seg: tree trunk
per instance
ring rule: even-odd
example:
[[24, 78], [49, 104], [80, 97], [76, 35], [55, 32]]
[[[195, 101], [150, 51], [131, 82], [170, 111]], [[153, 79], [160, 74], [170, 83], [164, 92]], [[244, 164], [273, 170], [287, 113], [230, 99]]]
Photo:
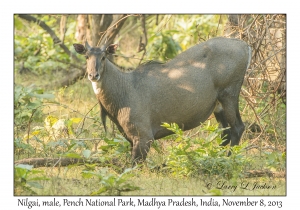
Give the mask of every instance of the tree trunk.
[[[78, 41], [84, 43], [87, 39], [91, 46], [100, 46], [104, 44], [108, 45], [113, 43], [114, 39], [123, 25], [126, 19], [125, 16], [127, 15], [121, 15], [78, 15], [77, 20], [77, 24], [75, 37]], [[56, 35], [54, 31], [42, 21], [30, 15], [19, 15], [19, 17], [28, 21], [35, 22], [42, 28], [49, 33], [53, 40], [54, 44], [58, 44], [72, 59], [78, 63], [81, 61], [63, 44], [64, 34], [66, 30], [66, 25], [67, 15], [62, 15], [60, 26], [61, 31], [60, 38]], [[68, 86], [74, 83], [85, 75], [85, 68], [74, 69], [70, 72], [68, 76], [55, 83], [55, 87], [63, 87]], [[53, 84], [50, 85], [53, 86]]]
[[[78, 15], [77, 20], [77, 24], [75, 37], [79, 42], [83, 43], [87, 40], [91, 46], [102, 46], [103, 44], [107, 45], [112, 44], [115, 38], [119, 32], [123, 25], [126, 19], [125, 16], [127, 15], [112, 15], [106, 14], [108, 15]], [[85, 75], [85, 69], [79, 71], [73, 72], [67, 77], [69, 78], [64, 78], [60, 81], [55, 84], [59, 87], [62, 87], [70, 85], [74, 83]], [[109, 58], [112, 59], [114, 58]]]
[[64, 39], [66, 31], [67, 31], [67, 26], [66, 28], [67, 22], [67, 17], [69, 16], [65, 15], [62, 15], [60, 22], [60, 39], [62, 42], [63, 43], [64, 43]]
[[112, 43], [113, 43], [114, 39], [123, 25], [126, 19], [127, 18], [123, 18], [127, 15], [78, 15], [77, 22], [76, 34], [75, 36], [78, 41], [82, 43], [83, 43], [87, 40], [90, 46], [100, 46], [104, 44], [108, 45]]
[[75, 164], [95, 163], [97, 163], [101, 165], [113, 164], [121, 168], [125, 166], [128, 163], [125, 163], [116, 158], [113, 158], [113, 159], [109, 161], [105, 161], [101, 160], [98, 158], [91, 158], [88, 160], [81, 158], [26, 158], [28, 159], [23, 159], [19, 160], [14, 163], [16, 165], [22, 164], [31, 165], [35, 168], [42, 167], [62, 167]]
[[78, 42], [83, 42], [86, 38], [87, 40], [86, 34], [87, 34], [86, 30], [88, 29], [87, 26], [87, 15], [78, 15], [77, 20], [76, 30], [75, 37]]

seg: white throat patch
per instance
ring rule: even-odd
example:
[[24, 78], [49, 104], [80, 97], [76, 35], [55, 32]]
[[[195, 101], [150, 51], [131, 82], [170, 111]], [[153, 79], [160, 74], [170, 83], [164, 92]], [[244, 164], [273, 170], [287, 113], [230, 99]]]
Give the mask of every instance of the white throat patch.
[[97, 82], [92, 82], [92, 86], [95, 94], [98, 95], [100, 92], [100, 87], [99, 86], [101, 85]]

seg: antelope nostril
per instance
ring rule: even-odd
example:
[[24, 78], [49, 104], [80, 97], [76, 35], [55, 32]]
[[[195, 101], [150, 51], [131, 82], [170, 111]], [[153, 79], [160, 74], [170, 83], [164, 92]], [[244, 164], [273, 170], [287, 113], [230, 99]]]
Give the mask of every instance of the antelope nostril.
[[91, 74], [88, 74], [89, 79], [93, 79], [91, 80], [97, 79], [97, 81], [100, 77], [100, 74], [98, 73], [93, 74], [95, 73], [89, 73]]

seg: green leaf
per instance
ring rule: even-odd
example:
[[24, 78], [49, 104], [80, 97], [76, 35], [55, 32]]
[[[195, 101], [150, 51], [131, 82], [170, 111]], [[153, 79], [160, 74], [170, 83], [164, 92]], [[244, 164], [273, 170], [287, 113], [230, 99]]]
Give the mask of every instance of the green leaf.
[[153, 42], [156, 37], [157, 39], [157, 36], [155, 35], [153, 36], [152, 36], [148, 39], [149, 43]]
[[44, 173], [44, 171], [42, 170], [33, 169], [32, 168], [31, 173], [34, 174]]
[[99, 148], [104, 151], [108, 151], [111, 147], [107, 145], [104, 145]]
[[75, 153], [68, 153], [63, 155], [64, 157], [73, 158], [81, 159], [82, 158], [79, 154]]
[[97, 191], [91, 193], [91, 195], [99, 195], [107, 191], [108, 190], [105, 186], [101, 188]]
[[31, 188], [26, 186], [22, 186], [22, 188], [26, 190], [32, 194], [35, 195], [37, 195], [37, 193], [31, 189]]
[[91, 164], [85, 163], [87, 164], [84, 164], [87, 170], [89, 171], [93, 170], [91, 171], [95, 170], [95, 169], [97, 165], [98, 164]]
[[32, 132], [31, 135], [35, 135], [34, 136], [39, 134], [41, 130], [36, 130]]
[[48, 51], [48, 55], [51, 56], [55, 54], [56, 54], [56, 50], [54, 49]]
[[210, 193], [206, 194], [207, 195], [222, 196], [223, 194], [223, 192], [219, 189], [213, 189], [209, 190], [209, 192]]
[[28, 171], [28, 170], [24, 168], [20, 168], [16, 167], [15, 170], [15, 171], [14, 175], [16, 179], [25, 178], [27, 177]]
[[210, 142], [214, 140], [218, 135], [218, 133], [213, 133], [215, 132], [211, 133], [207, 138], [207, 141]]
[[17, 30], [23, 30], [24, 26], [21, 20], [16, 16], [15, 15], [14, 21], [14, 25]]
[[49, 115], [49, 117], [48, 115], [45, 119], [45, 122], [49, 123], [50, 126], [53, 126], [58, 120], [58, 118], [54, 116]]
[[171, 127], [169, 123], [164, 122], [161, 126], [166, 128], [170, 128]]
[[38, 188], [39, 189], [43, 189], [43, 186], [41, 185], [37, 182], [29, 182], [28, 180], [27, 184], [32, 187]]
[[91, 153], [91, 151], [89, 150], [85, 150], [82, 152], [84, 157], [88, 159], [90, 157]]
[[37, 89], [34, 91], [38, 94], [43, 94], [44, 93], [44, 89]]
[[33, 165], [21, 164], [19, 164], [14, 167], [16, 168], [20, 168], [28, 170], [31, 170], [33, 167]]
[[29, 95], [32, 97], [41, 98], [48, 99], [52, 99], [56, 97], [52, 94], [47, 93], [49, 94], [46, 93], [42, 94], [29, 93]]
[[95, 176], [94, 172], [86, 171], [82, 171], [81, 174], [83, 178], [88, 179], [93, 177], [94, 176]]
[[73, 147], [77, 145], [78, 144], [74, 143], [70, 145], [68, 145], [68, 150], [66, 151], [70, 151]]
[[138, 166], [136, 166], [132, 168], [126, 168], [122, 174], [121, 175], [128, 173], [136, 169]]

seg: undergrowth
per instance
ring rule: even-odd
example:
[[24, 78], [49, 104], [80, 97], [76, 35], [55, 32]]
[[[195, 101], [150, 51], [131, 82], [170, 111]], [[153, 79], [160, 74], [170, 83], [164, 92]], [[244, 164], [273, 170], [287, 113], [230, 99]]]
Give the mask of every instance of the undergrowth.
[[[78, 109], [72, 101], [76, 101], [73, 96], [76, 85], [70, 89], [63, 88], [53, 92], [49, 92], [33, 87], [24, 87], [17, 85], [15, 89], [15, 134], [14, 138], [15, 154], [15, 161], [21, 160], [25, 158], [43, 157], [48, 158], [71, 158], [83, 161], [62, 168], [58, 162], [55, 167], [34, 169], [32, 165], [20, 164], [15, 165], [15, 195], [144, 195], [173, 195], [168, 191], [162, 189], [169, 186], [175, 195], [186, 194], [211, 194], [222, 195], [235, 193], [244, 194], [256, 194], [252, 192], [238, 191], [234, 192], [218, 187], [218, 182], [223, 181], [231, 185], [247, 181], [247, 170], [267, 170], [273, 172], [286, 171], [286, 156], [285, 151], [270, 149], [260, 149], [259, 145], [253, 145], [251, 140], [243, 139], [241, 144], [235, 147], [219, 146], [222, 141], [221, 134], [222, 130], [214, 120], [210, 119], [200, 127], [184, 133], [176, 124], [163, 123], [162, 126], [174, 132], [174, 134], [153, 143], [145, 163], [135, 168], [131, 168], [130, 144], [120, 133], [115, 131], [112, 123], [108, 123], [109, 132], [105, 135], [99, 116], [99, 108], [93, 99], [87, 99], [81, 96], [78, 103], [85, 104]], [[85, 190], [63, 191], [58, 190], [62, 182], [67, 185], [75, 182], [74, 188], [89, 187]], [[257, 194], [274, 194], [270, 191], [262, 191]], [[275, 194], [282, 194], [286, 192], [281, 188], [280, 192], [275, 191]], [[161, 190], [156, 192], [148, 189], [150, 188]], [[275, 182], [267, 178], [269, 183]], [[286, 182], [279, 181], [282, 186]], [[170, 185], [179, 186], [175, 189]], [[200, 187], [194, 188], [195, 183]], [[231, 156], [227, 155], [231, 150]]]

